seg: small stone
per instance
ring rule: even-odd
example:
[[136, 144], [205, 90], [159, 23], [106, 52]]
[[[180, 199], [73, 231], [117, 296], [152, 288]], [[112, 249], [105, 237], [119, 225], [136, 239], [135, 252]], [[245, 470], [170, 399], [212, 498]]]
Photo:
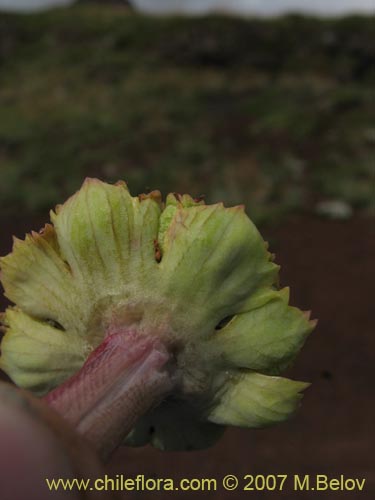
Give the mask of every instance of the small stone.
[[353, 214], [353, 210], [351, 206], [347, 202], [340, 200], [328, 200], [324, 201], [318, 202], [315, 208], [316, 213], [322, 216], [334, 219], [346, 219], [350, 218]]

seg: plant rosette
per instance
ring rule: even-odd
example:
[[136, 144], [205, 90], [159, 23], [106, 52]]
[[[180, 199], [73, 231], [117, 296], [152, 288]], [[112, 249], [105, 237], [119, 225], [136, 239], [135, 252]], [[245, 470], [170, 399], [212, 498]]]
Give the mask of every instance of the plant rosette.
[[51, 213], [51, 221], [39, 233], [33, 232], [23, 240], [14, 239], [13, 251], [1, 259], [1, 277], [6, 296], [14, 303], [2, 316], [4, 335], [1, 346], [0, 366], [17, 385], [40, 396], [92, 442], [105, 458], [122, 442], [136, 446], [150, 442], [158, 448], [173, 450], [202, 448], [211, 445], [228, 425], [258, 428], [284, 421], [296, 410], [306, 383], [293, 381], [279, 376], [292, 362], [315, 324], [307, 314], [289, 305], [289, 290], [278, 286], [279, 269], [260, 234], [241, 206], [226, 208], [220, 203], [208, 205], [187, 195], [169, 194], [163, 203], [159, 192], [132, 197], [123, 181], [111, 186], [96, 179], [87, 179], [80, 190]]

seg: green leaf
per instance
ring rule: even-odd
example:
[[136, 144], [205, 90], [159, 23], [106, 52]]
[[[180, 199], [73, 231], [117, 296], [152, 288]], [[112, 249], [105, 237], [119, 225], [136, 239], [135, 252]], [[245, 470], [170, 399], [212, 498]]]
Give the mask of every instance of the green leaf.
[[180, 208], [176, 210], [162, 241], [163, 253], [160, 269], [163, 281], [161, 290], [169, 299], [176, 313], [175, 318], [181, 325], [188, 324], [189, 328], [203, 335], [211, 334], [217, 323], [225, 317], [240, 312], [248, 299], [259, 287], [272, 285], [277, 280], [278, 266], [271, 262], [265, 244], [258, 231], [246, 215], [242, 207], [224, 208], [222, 204], [206, 206], [196, 206], [189, 208]]
[[18, 386], [31, 390], [38, 395], [42, 395], [57, 386], [81, 368], [89, 353], [90, 349], [85, 339], [80, 336], [64, 331], [57, 327], [31, 317], [20, 310], [15, 308], [7, 308], [3, 322], [7, 328], [6, 333], [2, 340], [1, 349], [0, 368], [6, 372]]
[[222, 425], [233, 425], [258, 428], [284, 421], [294, 413], [302, 397], [301, 393], [309, 384], [294, 381], [284, 378], [269, 376], [253, 372], [246, 372], [238, 375], [234, 375], [232, 379], [228, 379], [227, 383], [223, 388], [223, 392], [218, 403], [208, 415], [208, 420], [214, 423]]
[[126, 439], [126, 444], [133, 446], [143, 446], [150, 443], [158, 449], [171, 451], [200, 449], [208, 447], [215, 443], [222, 435], [225, 429], [224, 427], [206, 421], [202, 419], [199, 412], [186, 402], [172, 399], [168, 399], [161, 404], [161, 406], [155, 409], [141, 419], [135, 428]]
[[249, 369], [271, 374], [278, 374], [285, 369], [295, 357], [315, 325], [315, 321], [309, 321], [308, 314], [304, 313], [297, 308], [288, 305], [289, 295], [289, 288], [278, 291], [269, 291], [268, 302], [245, 313], [237, 315], [211, 339], [210, 347], [220, 352], [226, 365]]

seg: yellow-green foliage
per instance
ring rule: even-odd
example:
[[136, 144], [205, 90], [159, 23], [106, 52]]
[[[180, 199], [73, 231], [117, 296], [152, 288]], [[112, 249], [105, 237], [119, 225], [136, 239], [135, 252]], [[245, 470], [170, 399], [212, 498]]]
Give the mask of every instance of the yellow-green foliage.
[[[283, 421], [295, 410], [306, 384], [285, 379], [278, 376], [295, 357], [314, 325], [303, 312], [288, 305], [288, 289], [277, 291], [279, 265], [275, 264], [259, 232], [240, 206], [225, 208], [222, 203], [205, 205], [189, 196], [169, 195], [164, 205], [158, 192], [132, 197], [123, 181], [112, 186], [96, 179], [87, 179], [79, 191], [51, 214], [52, 225], [48, 225], [39, 233], [31, 233], [24, 241], [16, 240], [12, 252], [1, 259], [1, 277], [6, 295], [16, 305], [7, 309], [3, 319], [6, 332], [1, 345], [0, 367], [19, 385], [38, 394], [45, 394], [75, 373], [83, 364], [89, 353], [99, 345], [108, 333], [119, 327], [145, 335], [158, 337], [173, 354], [180, 382], [173, 395], [143, 418], [129, 437], [129, 443], [137, 445], [151, 440], [158, 447], [175, 449], [188, 446], [199, 447], [209, 444], [221, 431], [223, 424], [259, 427]], [[151, 436], [149, 426], [157, 429]]]

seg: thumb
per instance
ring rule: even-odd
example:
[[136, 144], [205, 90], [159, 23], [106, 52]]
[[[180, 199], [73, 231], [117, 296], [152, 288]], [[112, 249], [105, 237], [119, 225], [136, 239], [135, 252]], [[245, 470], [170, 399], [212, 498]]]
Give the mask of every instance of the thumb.
[[98, 458], [87, 442], [80, 436], [56, 413], [52, 410], [42, 401], [35, 398], [27, 392], [20, 390], [9, 384], [0, 382], [0, 499], [5, 500], [19, 500], [27, 498], [31, 500], [85, 499], [89, 500], [99, 498], [99, 492], [75, 488], [70, 491], [61, 488], [57, 490], [50, 490], [45, 479], [93, 479], [103, 476], [103, 471]]

